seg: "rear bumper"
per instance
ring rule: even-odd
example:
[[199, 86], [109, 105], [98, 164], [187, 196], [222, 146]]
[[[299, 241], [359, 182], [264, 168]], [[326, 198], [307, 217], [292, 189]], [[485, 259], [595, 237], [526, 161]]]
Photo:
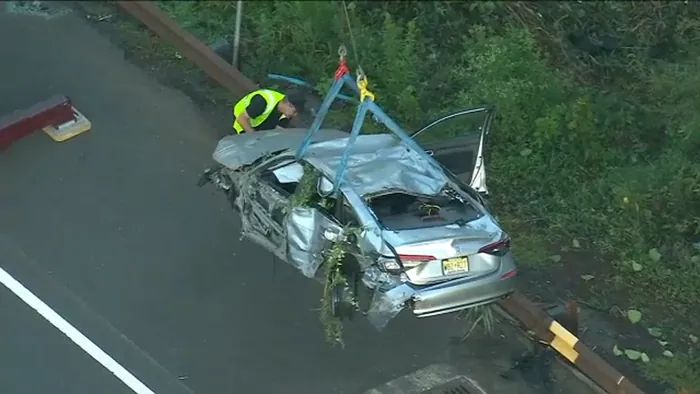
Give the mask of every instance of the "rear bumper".
[[488, 276], [475, 279], [464, 278], [456, 279], [436, 285], [421, 287], [414, 287], [415, 293], [410, 301], [411, 308], [417, 317], [429, 317], [444, 314], [494, 302], [509, 295], [514, 290], [516, 275], [505, 275], [517, 269], [511, 252], [501, 258], [501, 265], [499, 270]]

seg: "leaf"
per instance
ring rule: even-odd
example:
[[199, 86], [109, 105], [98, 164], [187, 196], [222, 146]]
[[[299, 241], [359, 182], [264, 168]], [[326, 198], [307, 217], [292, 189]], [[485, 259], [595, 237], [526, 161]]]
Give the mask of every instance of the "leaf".
[[689, 334], [689, 339], [690, 339], [693, 344], [694, 342], [694, 344], [698, 342], [698, 337], [692, 334]]
[[651, 260], [655, 262], [661, 261], [660, 260], [662, 256], [660, 252], [655, 248], [653, 248], [649, 250], [648, 254]]
[[663, 347], [664, 347], [669, 343], [666, 341], [658, 340], [658, 343]]
[[520, 151], [520, 155], [524, 157], [529, 156], [532, 152], [532, 150], [528, 148], [526, 148]]
[[638, 351], [630, 349], [626, 349], [624, 352], [625, 354], [629, 359], [634, 361], [640, 359], [642, 353]]
[[620, 350], [617, 346], [618, 345], [614, 345], [613, 349], [613, 353], [615, 356], [619, 356], [623, 354], [623, 351]]
[[672, 352], [668, 350], [665, 350], [662, 354], [667, 357], [672, 357], [674, 356]]
[[581, 247], [580, 243], [577, 239], [573, 239], [572, 244], [573, 247], [575, 248], [579, 248]]
[[585, 275], [581, 275], [581, 279], [585, 281], [589, 281], [595, 278], [593, 275], [587, 274]]
[[562, 258], [560, 255], [553, 255], [549, 257], [549, 261], [550, 260], [556, 263], [560, 262]]
[[651, 360], [650, 359], [649, 356], [645, 353], [641, 353], [641, 357], [640, 357], [642, 362], [647, 363]]
[[642, 270], [643, 266], [640, 264], [636, 262], [632, 261], [631, 264], [633, 271], [638, 272]]
[[650, 335], [654, 337], [660, 337], [662, 334], [660, 329], [655, 327], [652, 327], [647, 330]]
[[640, 321], [642, 317], [642, 313], [637, 310], [631, 309], [627, 311], [627, 316], [629, 320], [632, 324], [636, 324]]

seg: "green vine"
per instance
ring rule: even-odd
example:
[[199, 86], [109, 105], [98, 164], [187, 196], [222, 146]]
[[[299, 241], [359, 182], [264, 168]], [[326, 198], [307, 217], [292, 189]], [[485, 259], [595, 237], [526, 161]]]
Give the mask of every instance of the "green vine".
[[[323, 293], [321, 298], [320, 319], [324, 327], [324, 333], [326, 340], [334, 345], [344, 346], [342, 334], [342, 322], [340, 317], [334, 316], [333, 293], [337, 287], [348, 289], [349, 284], [342, 270], [342, 263], [349, 249], [348, 235], [352, 234], [359, 235], [359, 228], [345, 227], [342, 232], [339, 239], [335, 240], [323, 253], [324, 283]], [[307, 208], [315, 206], [328, 210], [332, 209], [333, 203], [332, 198], [323, 198], [318, 193], [318, 183], [322, 174], [317, 169], [307, 164], [303, 169], [303, 174], [294, 192], [290, 198], [289, 209], [300, 207]], [[352, 300], [352, 306], [358, 309], [356, 301]]]
[[303, 207], [310, 207], [313, 201], [315, 196], [317, 196], [317, 185], [322, 173], [312, 166], [307, 164], [303, 168], [303, 174], [298, 184], [294, 193], [290, 198], [290, 208]]
[[[347, 238], [351, 234], [359, 234], [359, 228], [345, 227], [340, 238], [332, 243], [331, 247], [324, 252], [324, 287], [321, 300], [320, 319], [324, 327], [324, 332], [326, 340], [333, 345], [339, 345], [344, 348], [344, 343], [342, 333], [343, 324], [340, 318], [334, 315], [332, 301], [332, 293], [337, 287], [348, 288], [349, 284], [346, 277], [343, 273], [343, 261], [349, 249], [350, 243]], [[356, 311], [360, 309], [355, 298], [351, 302]]]
[[345, 241], [338, 241], [333, 243], [324, 255], [325, 259], [323, 264], [324, 268], [324, 286], [321, 301], [320, 320], [324, 327], [324, 332], [326, 340], [332, 344], [344, 347], [342, 332], [342, 323], [341, 319], [333, 315], [332, 293], [337, 286], [348, 286], [347, 280], [342, 273], [342, 262], [346, 253], [346, 249], [344, 245]]

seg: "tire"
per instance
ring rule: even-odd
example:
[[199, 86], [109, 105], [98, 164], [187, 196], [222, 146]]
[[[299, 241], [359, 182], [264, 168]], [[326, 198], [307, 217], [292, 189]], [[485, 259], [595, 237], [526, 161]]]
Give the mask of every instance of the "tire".
[[341, 284], [337, 284], [331, 293], [331, 305], [333, 316], [341, 320], [352, 320], [355, 312], [355, 306], [353, 302], [355, 298], [356, 291], [354, 291], [357, 282], [354, 274], [349, 277], [345, 277], [348, 282], [348, 286]]
[[351, 256], [347, 256], [342, 263], [342, 275], [346, 278], [347, 286], [339, 284], [331, 291], [331, 306], [334, 317], [344, 320], [352, 320], [356, 311], [355, 303], [357, 300], [359, 279], [361, 274], [359, 265], [356, 259]]

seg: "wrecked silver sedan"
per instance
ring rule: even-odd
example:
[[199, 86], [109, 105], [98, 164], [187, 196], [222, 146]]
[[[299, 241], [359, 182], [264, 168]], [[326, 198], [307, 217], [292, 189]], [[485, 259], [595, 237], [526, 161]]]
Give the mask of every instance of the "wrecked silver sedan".
[[[297, 160], [294, 153], [306, 134], [306, 129], [280, 129], [223, 137], [212, 156], [219, 165], [206, 171], [199, 184], [213, 183], [225, 192], [234, 209], [241, 214], [242, 236], [259, 244], [309, 277], [323, 280], [324, 254], [330, 244], [342, 239], [350, 246], [342, 264], [347, 286], [333, 293], [332, 306], [339, 316], [358, 307], [379, 330], [406, 307], [419, 317], [433, 316], [495, 302], [513, 291], [516, 269], [508, 236], [500, 227], [490, 211], [486, 196], [484, 156], [485, 139], [491, 124], [491, 108], [484, 107], [451, 114], [430, 124], [411, 136], [434, 160], [417, 153], [391, 134], [359, 135], [353, 144], [337, 193], [331, 193], [343, 153], [349, 141], [347, 132], [323, 128], [314, 134], [306, 154]], [[294, 203], [302, 193], [308, 204]]]

